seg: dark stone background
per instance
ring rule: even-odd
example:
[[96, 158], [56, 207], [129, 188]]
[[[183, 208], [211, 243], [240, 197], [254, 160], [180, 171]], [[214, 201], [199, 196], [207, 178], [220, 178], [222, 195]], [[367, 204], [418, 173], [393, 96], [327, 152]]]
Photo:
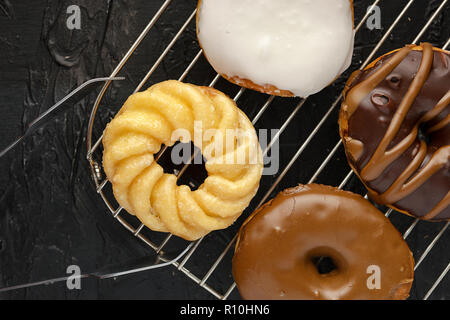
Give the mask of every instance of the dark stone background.
[[[0, 288], [18, 285], [65, 276], [67, 265], [78, 264], [84, 272], [92, 272], [111, 264], [133, 263], [134, 259], [155, 256], [154, 252], [142, 242], [134, 237], [110, 216], [101, 198], [96, 194], [86, 159], [86, 132], [90, 111], [97, 94], [93, 93], [43, 128], [0, 161]], [[16, 138], [31, 120], [86, 80], [99, 76], [108, 76], [152, 17], [163, 4], [163, 0], [60, 0], [0, 0], [0, 150]], [[82, 290], [68, 291], [64, 282], [0, 293], [1, 299], [97, 299], [125, 298], [148, 299], [214, 299], [212, 295], [172, 267], [106, 280], [88, 279], [82, 280]], [[280, 167], [284, 168], [339, 94], [348, 75], [364, 61], [408, 1], [404, 0], [391, 1], [381, 0], [382, 29], [370, 31], [365, 26], [357, 33], [353, 65], [340, 79], [320, 93], [309, 98], [280, 137]], [[95, 139], [126, 98], [133, 90], [195, 8], [195, 0], [174, 0], [120, 74], [126, 77], [126, 81], [114, 84], [103, 100], [96, 123]], [[308, 181], [338, 141], [337, 107], [314, 139], [272, 194], [291, 186]], [[185, 266], [200, 279], [233, 237], [242, 219], [249, 214], [278, 176], [264, 176], [260, 191], [251, 206], [237, 223], [225, 231], [215, 232], [206, 237]], [[416, 0], [378, 51], [377, 56], [412, 41], [442, 1]], [[195, 35], [195, 23], [192, 21], [145, 86], [171, 78], [178, 78], [199, 51]], [[411, 299], [422, 299], [449, 262], [450, 231], [446, 231], [416, 272]], [[298, 103], [298, 99], [276, 98], [255, 128], [279, 128]], [[417, 260], [445, 223], [419, 222], [407, 240]], [[443, 47], [450, 35], [450, 5], [448, 3], [421, 39]], [[338, 186], [349, 170], [341, 147], [316, 182]], [[232, 285], [231, 269], [231, 251], [208, 280], [208, 285], [222, 294]], [[207, 86], [216, 75], [202, 56], [185, 81]], [[252, 119], [268, 96], [246, 90], [237, 103]], [[66, 29], [67, 7], [73, 3], [82, 8], [82, 30]], [[448, 274], [429, 298], [434, 299], [450, 299], [450, 278]], [[413, 219], [398, 213], [392, 213], [391, 220], [402, 233], [411, 225]], [[361, 20], [371, 0], [355, 0], [355, 23]], [[216, 87], [233, 97], [240, 89], [220, 78]], [[365, 194], [361, 185], [354, 176], [344, 188]], [[180, 251], [179, 242], [170, 240], [167, 252], [173, 255]], [[229, 298], [240, 298], [235, 289]], [[161, 239], [161, 235], [149, 234], [150, 238]]]

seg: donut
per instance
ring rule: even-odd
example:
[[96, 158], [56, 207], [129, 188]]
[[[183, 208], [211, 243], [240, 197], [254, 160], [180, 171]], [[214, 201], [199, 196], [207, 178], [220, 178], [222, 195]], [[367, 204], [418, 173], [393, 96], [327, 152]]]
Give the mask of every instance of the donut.
[[364, 70], [355, 72], [347, 82], [343, 95], [344, 97], [339, 117], [340, 134], [350, 166], [369, 190], [368, 194], [373, 201], [417, 218], [430, 221], [450, 220], [450, 52], [436, 48], [427, 42], [418, 46], [409, 45], [384, 55], [373, 62]]
[[308, 184], [285, 190], [252, 214], [244, 223], [239, 232], [232, 263], [232, 272], [242, 299], [259, 300], [398, 300], [407, 299], [413, 280], [414, 260], [406, 242], [386, 217], [368, 201], [359, 195], [332, 187], [314, 184]]
[[[105, 129], [103, 139], [103, 167], [108, 179], [111, 183], [116, 200], [127, 212], [135, 216], [151, 230], [171, 233], [187, 240], [195, 240], [214, 230], [226, 228], [238, 218], [257, 192], [263, 168], [261, 151], [254, 127], [246, 116], [229, 97], [217, 90], [170, 80], [153, 85], [146, 91], [136, 93], [130, 96], [118, 113]], [[194, 191], [187, 185], [177, 185], [176, 175], [165, 173], [154, 157], [163, 145], [172, 146], [178, 141], [187, 142], [191, 141], [202, 151], [208, 176], [198, 189]], [[202, 129], [199, 135], [198, 126]]]
[[353, 9], [353, 0], [347, 0], [215, 0], [200, 0], [198, 4], [197, 17], [197, 37], [207, 59], [214, 69], [226, 79], [237, 85], [269, 94], [287, 97], [299, 96], [306, 97], [320, 91], [332, 82], [350, 66], [354, 42]]

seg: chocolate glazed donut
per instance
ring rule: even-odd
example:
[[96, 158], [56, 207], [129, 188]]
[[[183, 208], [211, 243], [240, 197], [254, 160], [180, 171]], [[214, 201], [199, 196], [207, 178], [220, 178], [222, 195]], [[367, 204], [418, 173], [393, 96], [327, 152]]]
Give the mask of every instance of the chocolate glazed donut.
[[368, 189], [370, 198], [376, 202], [421, 219], [435, 221], [450, 219], [450, 59], [450, 53], [433, 47], [428, 43], [424, 43], [419, 46], [410, 45], [381, 57], [362, 71], [355, 72], [347, 82], [339, 120], [340, 132], [345, 148], [349, 164]]
[[335, 299], [348, 300], [407, 299], [413, 280], [414, 261], [411, 252], [400, 234], [385, 216], [368, 201], [359, 195], [327, 186], [311, 184], [285, 190], [250, 216], [241, 227], [233, 259], [233, 275], [242, 298], [247, 299], [303, 299], [312, 300]]

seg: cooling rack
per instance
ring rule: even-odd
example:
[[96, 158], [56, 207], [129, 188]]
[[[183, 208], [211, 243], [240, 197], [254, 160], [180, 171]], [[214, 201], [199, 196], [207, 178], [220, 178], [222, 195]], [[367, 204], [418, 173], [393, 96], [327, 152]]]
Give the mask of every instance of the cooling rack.
[[[105, 203], [109, 213], [135, 237], [141, 240], [153, 250], [161, 261], [168, 262], [218, 299], [228, 299], [236, 288], [231, 276], [231, 266], [230, 262], [240, 220], [230, 230], [213, 232], [217, 235], [226, 232], [222, 239], [226, 239], [224, 247], [217, 247], [216, 257], [200, 275], [189, 268], [188, 264], [196, 259], [200, 261], [205, 257], [200, 253], [204, 237], [192, 243], [183, 242], [169, 234], [162, 235], [152, 232], [117, 205], [110, 192], [106, 190], [110, 185], [101, 169], [101, 140], [102, 124], [95, 121], [104, 97], [112, 82], [107, 82], [102, 89], [93, 106], [87, 133], [87, 156], [96, 190]], [[257, 204], [252, 204], [248, 211], [257, 208], [270, 198], [277, 191], [293, 166], [300, 161], [308, 161], [302, 159], [307, 149], [311, 147], [314, 139], [320, 135], [329, 120], [337, 121], [336, 114], [342, 95], [337, 96], [301, 142], [295, 145], [291, 143], [289, 147], [293, 154], [280, 169], [278, 174], [270, 177], [267, 190], [259, 190]], [[196, 10], [195, 5], [196, 1], [192, 1], [192, 12], [184, 23], [173, 36], [167, 46], [149, 69], [133, 92], [138, 92], [151, 82], [151, 77], [190, 26], [195, 25]], [[378, 55], [382, 54], [379, 50], [393, 32], [402, 19], [413, 19], [408, 14], [408, 10], [419, 1], [409, 0], [400, 4], [398, 13], [389, 26], [385, 27], [373, 49], [357, 67], [363, 69]], [[147, 41], [146, 37], [157, 22], [172, 6], [177, 6], [178, 0], [166, 0], [155, 14], [112, 73], [111, 78], [118, 75], [141, 44]], [[341, 142], [336, 131], [336, 142], [323, 160], [315, 158], [312, 162], [317, 166], [309, 179], [297, 183], [310, 183], [317, 182], [318, 178], [327, 172], [342, 151]], [[420, 277], [423, 263], [443, 237], [448, 234], [449, 222], [438, 224], [438, 230], [425, 240], [425, 247], [415, 259], [416, 278]], [[289, 127], [293, 126], [297, 115], [311, 97], [306, 99], [288, 100], [293, 105], [275, 134], [267, 145], [265, 153], [274, 147]], [[408, 39], [403, 39], [405, 43], [418, 43], [428, 39], [422, 39], [430, 27], [443, 11], [449, 8], [448, 0], [444, 0], [438, 4], [418, 33], [413, 35]], [[436, 278], [418, 294], [419, 299], [429, 299], [450, 271], [450, 254], [438, 258], [444, 261], [444, 268], [438, 270]], [[250, 118], [255, 126], [280, 100], [274, 96], [260, 95], [261, 104]], [[337, 186], [344, 189], [350, 184], [349, 190], [364, 194], [364, 189], [354, 187], [356, 178], [348, 166]], [[369, 4], [369, 8], [360, 21], [355, 21], [355, 32], [358, 33], [371, 15], [372, 9], [378, 6], [382, 8], [385, 1], [377, 0]], [[200, 49], [181, 75], [170, 75], [183, 82], [202, 57], [202, 50]], [[166, 252], [171, 244], [180, 247], [180, 251], [188, 249], [186, 254], [180, 260], [174, 261], [169, 258]], [[230, 282], [226, 285], [222, 285], [222, 290], [214, 287], [209, 281], [218, 271], [228, 274], [224, 277]], [[403, 233], [405, 240], [421, 225], [430, 222], [420, 222], [412, 217]], [[238, 87], [232, 97], [239, 104], [239, 100], [247, 90]], [[174, 172], [180, 179], [189, 167], [187, 163], [182, 169]], [[217, 85], [221, 78], [217, 73], [208, 86], [212, 87]], [[393, 220], [392, 210], [384, 208], [385, 215]], [[159, 160], [168, 148], [163, 148], [155, 159]], [[450, 38], [442, 47], [446, 50], [450, 45]], [[101, 133], [95, 137], [95, 132]]]

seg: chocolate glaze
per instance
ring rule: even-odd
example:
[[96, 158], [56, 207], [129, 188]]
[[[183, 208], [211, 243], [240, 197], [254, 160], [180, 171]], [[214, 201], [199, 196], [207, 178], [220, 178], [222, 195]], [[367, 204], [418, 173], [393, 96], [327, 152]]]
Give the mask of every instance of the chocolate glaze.
[[[407, 299], [413, 279], [413, 260], [411, 252], [400, 234], [383, 214], [361, 196], [331, 187], [312, 184], [285, 190], [250, 216], [243, 225], [240, 231], [233, 260], [233, 275], [240, 293], [244, 299]], [[330, 257], [337, 268], [329, 273], [321, 274], [315, 264], [315, 258]], [[380, 289], [369, 289], [368, 282], [371, 275], [368, 271], [368, 267], [376, 265], [381, 269]]]
[[419, 46], [409, 46], [384, 56], [363, 71], [354, 73], [347, 83], [340, 118], [340, 128], [349, 163], [369, 190], [369, 196], [378, 203], [390, 206], [398, 210], [423, 219], [436, 221], [450, 219], [450, 130], [449, 121], [450, 107], [450, 54], [426, 43]]

